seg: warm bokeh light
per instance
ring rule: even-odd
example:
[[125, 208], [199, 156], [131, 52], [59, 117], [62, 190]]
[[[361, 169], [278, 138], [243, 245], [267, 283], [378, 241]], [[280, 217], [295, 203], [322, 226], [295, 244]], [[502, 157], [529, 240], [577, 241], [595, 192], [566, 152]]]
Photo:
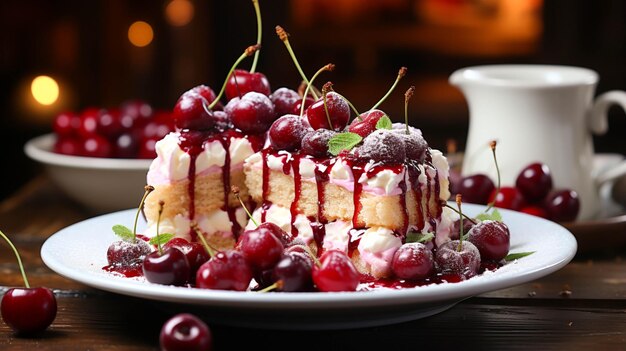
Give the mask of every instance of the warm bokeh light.
[[140, 47], [144, 47], [148, 45], [152, 42], [154, 36], [152, 27], [147, 22], [141, 21], [136, 21], [129, 27], [128, 32], [128, 38], [131, 43], [135, 46]]
[[194, 7], [192, 3], [188, 0], [173, 0], [166, 6], [165, 12], [166, 18], [169, 24], [173, 26], [184, 26], [188, 24], [192, 19], [194, 15]]
[[48, 76], [39, 76], [34, 78], [31, 84], [31, 92], [34, 99], [39, 103], [43, 105], [50, 105], [56, 102], [59, 97], [59, 86], [57, 82], [52, 78]]

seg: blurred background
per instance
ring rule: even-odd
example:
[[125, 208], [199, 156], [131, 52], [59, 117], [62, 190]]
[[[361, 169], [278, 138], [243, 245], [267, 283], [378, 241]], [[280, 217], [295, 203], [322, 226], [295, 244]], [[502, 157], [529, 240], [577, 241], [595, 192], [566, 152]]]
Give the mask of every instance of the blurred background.
[[[404, 92], [411, 84], [418, 88], [409, 106], [411, 124], [422, 129], [432, 147], [446, 150], [448, 140], [455, 140], [460, 151], [464, 147], [468, 123], [467, 105], [461, 93], [447, 83], [448, 76], [456, 69], [471, 65], [502, 63], [531, 63], [577, 65], [597, 70], [601, 77], [597, 93], [626, 87], [626, 2], [618, 0], [317, 0], [260, 0], [263, 17], [263, 45], [257, 70], [266, 74], [274, 90], [282, 85], [297, 89], [300, 78], [283, 44], [275, 35], [274, 26], [281, 25], [291, 34], [290, 41], [308, 77], [329, 61], [336, 64], [336, 70], [321, 77], [321, 84], [327, 79], [360, 110], [368, 109], [385, 94], [402, 65], [409, 70], [395, 92], [381, 107], [397, 122], [404, 119]], [[58, 0], [54, 1], [9, 0], [0, 2], [0, 132], [3, 181], [0, 187], [0, 198], [7, 197], [39, 172], [38, 166], [24, 155], [23, 144], [32, 137], [51, 132], [52, 119], [62, 111], [79, 111], [88, 107], [109, 108], [133, 99], [142, 99], [158, 109], [171, 109], [181, 93], [198, 84], [206, 84], [218, 91], [231, 65], [246, 47], [256, 41], [255, 13], [250, 0], [215, 1], [211, 0]], [[609, 114], [610, 133], [594, 139], [596, 151], [626, 153], [624, 112], [615, 107]], [[252, 60], [246, 60], [241, 66], [247, 70]]]

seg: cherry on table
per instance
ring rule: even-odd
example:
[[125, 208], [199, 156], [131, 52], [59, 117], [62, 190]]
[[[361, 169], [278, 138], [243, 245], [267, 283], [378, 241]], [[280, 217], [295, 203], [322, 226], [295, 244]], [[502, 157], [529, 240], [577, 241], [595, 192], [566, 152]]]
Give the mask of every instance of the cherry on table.
[[196, 274], [196, 287], [200, 288], [209, 289], [225, 290], [244, 291], [248, 289], [253, 276], [252, 271], [246, 259], [242, 253], [237, 250], [229, 250], [216, 253], [211, 259], [203, 264], [198, 270]]
[[528, 202], [536, 202], [545, 198], [552, 188], [553, 183], [550, 170], [545, 164], [536, 162], [529, 165], [521, 171], [516, 180], [516, 186], [517, 188]]
[[212, 349], [213, 339], [211, 331], [205, 323], [194, 315], [187, 313], [180, 313], [168, 319], [161, 329], [159, 338], [161, 350], [166, 351], [209, 351]]
[[162, 251], [157, 250], [145, 256], [142, 267], [145, 278], [151, 283], [167, 285], [182, 285], [188, 282], [190, 275], [190, 266], [184, 253], [175, 247], [170, 247]]
[[474, 244], [479, 251], [481, 259], [485, 261], [499, 261], [506, 257], [509, 251], [510, 245], [510, 232], [507, 225], [503, 222], [490, 220], [485, 220], [472, 227], [468, 234], [468, 241]]
[[580, 201], [577, 192], [569, 189], [563, 189], [551, 192], [546, 198], [543, 205], [547, 212], [550, 219], [557, 222], [564, 222], [573, 221], [577, 218], [580, 207]]
[[493, 181], [486, 174], [473, 174], [462, 178], [460, 182], [455, 187], [456, 193], [461, 194], [464, 202], [485, 205], [489, 202], [489, 199], [495, 188]]
[[495, 207], [503, 208], [518, 211], [526, 205], [526, 201], [520, 192], [516, 187], [510, 187], [501, 187], [498, 191], [494, 189], [489, 198], [489, 201], [494, 203]]
[[356, 268], [348, 256], [343, 252], [336, 250], [329, 250], [324, 252], [320, 258], [320, 265], [313, 268], [312, 276], [315, 284], [320, 291], [327, 292], [350, 291], [355, 291], [359, 283], [359, 274]]

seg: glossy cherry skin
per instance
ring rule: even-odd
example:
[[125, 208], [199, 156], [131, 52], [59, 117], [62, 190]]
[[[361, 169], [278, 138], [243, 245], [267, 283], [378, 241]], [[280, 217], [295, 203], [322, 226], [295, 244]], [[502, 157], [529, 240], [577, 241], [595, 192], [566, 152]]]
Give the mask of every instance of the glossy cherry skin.
[[215, 120], [213, 117], [212, 112], [208, 110], [209, 102], [200, 94], [193, 92], [186, 92], [178, 100], [173, 110], [172, 114], [176, 127], [180, 129], [205, 130], [212, 128], [215, 124]]
[[[291, 89], [285, 87], [281, 87], [273, 92], [269, 97], [274, 105], [276, 117], [279, 117], [288, 114], [295, 114], [294, 109], [295, 105], [300, 99], [299, 94], [295, 91]], [[299, 110], [297, 114], [299, 115]]]
[[0, 306], [1, 314], [4, 322], [12, 328], [15, 332], [25, 334], [32, 334], [43, 331], [54, 321], [57, 311], [57, 303], [53, 292], [49, 289], [42, 287], [36, 288], [14, 288], [7, 290], [2, 299]]
[[196, 274], [196, 287], [200, 288], [209, 289], [225, 290], [244, 291], [248, 289], [253, 276], [251, 269], [246, 259], [242, 253], [236, 250], [228, 250], [223, 252], [219, 252], [199, 268]]
[[392, 261], [392, 270], [395, 276], [401, 279], [417, 280], [422, 279], [426, 279], [434, 273], [434, 258], [431, 250], [421, 243], [407, 243], [398, 248], [394, 254]]
[[359, 274], [356, 268], [348, 256], [343, 252], [336, 250], [329, 250], [324, 252], [320, 258], [320, 266], [314, 266], [312, 274], [313, 280], [319, 291], [326, 292], [349, 291], [355, 291], [359, 283]]
[[308, 96], [304, 99], [301, 98], [297, 100], [293, 106], [291, 113], [298, 115], [300, 115], [302, 107], [303, 102], [304, 104], [304, 111], [310, 107], [315, 101], [311, 96]]
[[546, 198], [543, 205], [547, 212], [550, 219], [557, 222], [566, 222], [573, 221], [577, 218], [580, 208], [580, 201], [577, 193], [572, 190], [564, 189], [566, 190], [559, 190], [551, 192]]
[[81, 123], [80, 117], [76, 114], [72, 112], [63, 112], [58, 114], [55, 118], [53, 122], [53, 130], [56, 135], [61, 138], [65, 137], [69, 137], [76, 136]]
[[503, 222], [490, 220], [485, 220], [474, 226], [469, 232], [468, 240], [476, 246], [480, 253], [481, 259], [485, 261], [499, 261], [508, 255], [510, 244], [510, 232], [507, 225]]
[[191, 272], [191, 276], [195, 278], [195, 273], [199, 268], [199, 267], [210, 259], [210, 257], [206, 250], [201, 243], [197, 242], [190, 242], [182, 238], [174, 238], [167, 242], [164, 246], [164, 248], [169, 248], [171, 247], [176, 248], [182, 252], [186, 257], [190, 267]]
[[272, 273], [273, 281], [280, 282], [280, 286], [279, 290], [287, 292], [309, 291], [313, 288], [312, 271], [312, 263], [307, 253], [303, 253], [291, 251], [285, 253], [273, 269]]
[[249, 133], [261, 133], [267, 131], [273, 122], [275, 117], [274, 107], [270, 99], [265, 95], [255, 92], [248, 92], [240, 98], [236, 97], [230, 100], [224, 108], [224, 110], [230, 118], [234, 126], [244, 132]]
[[162, 327], [159, 338], [161, 350], [164, 351], [208, 351], [212, 350], [213, 340], [212, 334], [208, 326], [201, 320], [192, 314], [182, 313], [174, 316], [167, 321]]
[[[216, 98], [216, 95], [213, 89], [208, 86], [204, 85], [199, 85], [187, 91], [194, 93], [199, 94], [205, 98], [207, 103], [209, 104], [213, 103]], [[223, 109], [223, 105], [219, 102], [214, 106], [213, 111], [221, 110]]]
[[113, 157], [114, 148], [109, 140], [97, 134], [94, 134], [84, 139], [83, 138], [82, 147], [83, 156], [89, 157], [108, 158]]
[[516, 187], [522, 194], [527, 201], [533, 203], [542, 200], [549, 193], [552, 188], [553, 183], [550, 170], [545, 164], [539, 163], [533, 163], [524, 168], [517, 177], [516, 182]]
[[125, 267], [142, 264], [145, 257], [153, 251], [149, 244], [143, 240], [138, 239], [132, 242], [122, 240], [114, 242], [107, 248], [107, 256], [108, 264]]
[[493, 181], [486, 174], [474, 174], [474, 175], [463, 177], [460, 183], [455, 186], [457, 193], [462, 195], [463, 202], [486, 205], [489, 201], [489, 198], [495, 188]]
[[[316, 130], [319, 129], [329, 129], [337, 131], [343, 130], [346, 126], [350, 118], [350, 108], [346, 100], [338, 94], [334, 92], [328, 92], [326, 95], [326, 107], [325, 109], [323, 97], [319, 99], [306, 109], [306, 117], [311, 127]], [[326, 113], [326, 108], [328, 111], [328, 117]], [[329, 125], [329, 118], [332, 125]]]
[[297, 115], [289, 114], [276, 119], [269, 130], [269, 135], [272, 146], [278, 150], [292, 151], [300, 149], [302, 140], [304, 136], [310, 129], [306, 120]]
[[157, 250], [145, 256], [142, 267], [145, 278], [151, 283], [167, 285], [182, 285], [188, 282], [190, 275], [190, 266], [183, 252], [176, 248], [172, 247], [163, 250], [162, 255]]
[[272, 222], [263, 222], [255, 229], [258, 231], [267, 231], [277, 238], [282, 243], [285, 248], [292, 245], [295, 238], [290, 234], [286, 232], [279, 226]]
[[257, 72], [252, 73], [246, 70], [236, 69], [229, 78], [226, 84], [225, 94], [228, 100], [230, 100], [236, 97], [241, 97], [249, 92], [256, 92], [268, 96], [271, 94], [271, 88], [268, 79], [264, 74]]
[[361, 113], [357, 118], [355, 118], [352, 122], [349, 127], [349, 131], [353, 133], [359, 134], [361, 137], [365, 137], [371, 133], [376, 130], [376, 125], [381, 118], [387, 114], [379, 109], [375, 109]]
[[459, 240], [453, 240], [442, 245], [438, 248], [435, 254], [435, 261], [438, 267], [438, 270], [443, 274], [459, 274], [465, 277], [470, 277], [476, 275], [480, 269], [481, 258], [479, 250], [470, 242], [466, 240], [463, 240], [459, 251]]
[[78, 129], [78, 134], [84, 139], [97, 134], [98, 118], [102, 110], [95, 108], [87, 108], [82, 111], [80, 118], [80, 123]]
[[489, 202], [493, 202], [495, 198], [494, 206], [496, 207], [514, 210], [518, 211], [525, 206], [526, 206], [526, 202], [524, 198], [517, 188], [513, 187], [501, 187], [499, 193], [498, 191], [496, 195], [496, 190], [493, 191], [489, 198]]
[[247, 230], [242, 233], [237, 244], [237, 249], [240, 250], [252, 268], [257, 271], [262, 271], [272, 268], [281, 258], [284, 246], [278, 238], [268, 230], [256, 228], [256, 229]]

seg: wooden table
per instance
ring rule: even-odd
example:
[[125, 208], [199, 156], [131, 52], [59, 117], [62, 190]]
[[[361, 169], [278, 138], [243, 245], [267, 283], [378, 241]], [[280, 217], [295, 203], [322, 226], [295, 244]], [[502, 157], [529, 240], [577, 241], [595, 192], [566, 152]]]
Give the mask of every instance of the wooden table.
[[[417, 350], [425, 347], [438, 349], [527, 350], [626, 350], [626, 263], [618, 255], [579, 257], [558, 272], [533, 282], [467, 299], [449, 310], [428, 318], [389, 326], [361, 329], [330, 331], [287, 331], [237, 328], [211, 324], [216, 350], [226, 350], [243, 347], [248, 350], [272, 349], [309, 350], [384, 349], [388, 350], [405, 349]], [[0, 323], [0, 350], [27, 350], [42, 349], [65, 350], [158, 350], [158, 335], [163, 322], [171, 316], [154, 307], [154, 302], [103, 292], [60, 277], [42, 264], [39, 253], [42, 244], [49, 235], [68, 225], [93, 216], [69, 200], [43, 176], [31, 181], [13, 196], [0, 204], [0, 228], [12, 238], [22, 256], [31, 285], [54, 288], [58, 303], [58, 315], [52, 326], [38, 338], [17, 337], [4, 323]], [[16, 261], [6, 244], [0, 247], [0, 290], [22, 285]]]

